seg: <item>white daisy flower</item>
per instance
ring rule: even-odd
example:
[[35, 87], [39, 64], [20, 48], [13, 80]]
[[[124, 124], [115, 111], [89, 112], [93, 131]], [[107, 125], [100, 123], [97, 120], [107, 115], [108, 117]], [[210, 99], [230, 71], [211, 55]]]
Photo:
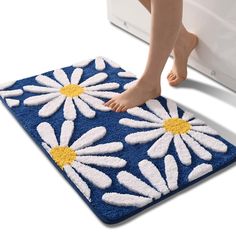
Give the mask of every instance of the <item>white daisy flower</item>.
[[14, 82], [11, 82], [0, 85], [0, 96], [4, 99], [5, 97], [5, 100], [8, 106], [10, 107], [14, 107], [19, 106], [20, 102], [19, 100], [11, 98], [14, 97], [16, 97], [21, 95], [23, 94], [23, 90], [19, 89], [10, 90], [9, 88], [13, 86], [15, 84], [15, 80]]
[[24, 102], [25, 105], [30, 106], [40, 105], [45, 104], [39, 111], [39, 117], [48, 117], [52, 115], [64, 104], [64, 115], [65, 119], [70, 120], [75, 120], [77, 116], [76, 107], [78, 108], [79, 112], [87, 118], [91, 118], [95, 117], [96, 113], [93, 109], [103, 111], [110, 111], [110, 108], [103, 105], [104, 101], [98, 98], [107, 98], [109, 99], [118, 94], [108, 90], [113, 90], [119, 87], [119, 83], [101, 83], [108, 77], [106, 73], [98, 73], [84, 81], [80, 83], [83, 72], [82, 68], [76, 68], [73, 72], [69, 81], [67, 74], [62, 69], [56, 70], [53, 73], [56, 81], [44, 75], [40, 75], [36, 77], [36, 81], [43, 86], [36, 86], [32, 85], [23, 87], [24, 90], [30, 92], [40, 94], [40, 95], [27, 98]]
[[105, 127], [98, 127], [91, 129], [80, 137], [71, 145], [69, 145], [74, 129], [74, 123], [71, 121], [65, 121], [61, 128], [60, 138], [59, 143], [56, 137], [55, 132], [51, 125], [46, 122], [39, 124], [37, 128], [38, 133], [43, 141], [42, 145], [56, 163], [66, 174], [89, 201], [91, 201], [91, 191], [87, 184], [80, 176], [85, 178], [98, 188], [104, 189], [110, 186], [112, 182], [111, 178], [104, 173], [95, 168], [89, 165], [112, 168], [120, 168], [126, 166], [126, 161], [120, 158], [111, 156], [107, 156], [103, 155], [119, 151], [123, 149], [123, 144], [120, 142], [113, 142], [96, 145], [92, 145], [97, 141], [103, 138], [106, 133]]
[[117, 178], [119, 183], [129, 190], [135, 194], [130, 194], [114, 192], [105, 193], [102, 198], [102, 200], [109, 204], [119, 206], [129, 206], [142, 207], [161, 197], [163, 195], [165, 195], [177, 189], [178, 189], [178, 168], [175, 160], [173, 156], [167, 155], [164, 160], [165, 164], [165, 177], [163, 177], [158, 169], [151, 161], [145, 160], [140, 161], [138, 165], [139, 169], [143, 176], [147, 179], [150, 184], [148, 184], [132, 174], [126, 171], [122, 171], [118, 173]]
[[162, 158], [168, 151], [171, 142], [173, 139], [176, 151], [181, 162], [185, 165], [191, 165], [191, 157], [189, 148], [198, 156], [202, 159], [208, 161], [212, 159], [212, 155], [206, 148], [216, 152], [226, 153], [228, 147], [221, 141], [209, 135], [217, 135], [216, 131], [209, 127], [202, 121], [195, 118], [190, 112], [185, 112], [181, 118], [179, 117], [178, 110], [176, 103], [169, 99], [167, 101], [168, 112], [158, 100], [150, 100], [146, 102], [146, 104], [150, 111], [145, 110], [139, 107], [137, 107], [127, 110], [128, 113], [143, 120], [136, 120], [125, 118], [121, 119], [119, 123], [128, 127], [144, 129], [150, 129], [147, 131], [143, 131], [130, 134], [125, 137], [125, 141], [130, 144], [138, 144], [145, 143], [156, 140], [147, 152], [148, 156], [152, 158]]
[[[96, 70], [101, 71], [105, 69], [106, 67], [106, 63], [110, 65], [111, 67], [116, 68], [120, 68], [120, 66], [116, 63], [109, 59], [104, 57], [99, 57], [95, 58], [95, 67]], [[94, 59], [89, 59], [91, 60], [85, 60], [78, 63], [76, 63], [72, 66], [76, 67], [81, 68], [85, 67], [94, 60]]]

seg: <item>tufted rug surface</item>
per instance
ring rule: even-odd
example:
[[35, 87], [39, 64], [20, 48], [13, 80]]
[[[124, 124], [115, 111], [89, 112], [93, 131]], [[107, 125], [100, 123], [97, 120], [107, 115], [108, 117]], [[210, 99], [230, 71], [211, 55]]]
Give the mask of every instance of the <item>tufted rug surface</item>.
[[92, 60], [87, 60], [70, 66], [6, 84], [0, 86], [0, 97], [3, 103], [42, 150], [50, 161], [64, 177], [97, 216], [104, 222], [110, 224], [117, 223], [126, 219], [176, 193], [219, 170], [227, 166], [236, 160], [236, 147], [228, 142], [213, 129], [189, 112], [183, 110], [172, 100], [161, 97], [146, 102], [143, 106], [130, 109], [123, 113], [117, 113], [104, 106], [103, 103], [134, 84], [136, 79], [132, 73], [126, 71], [109, 59], [102, 57], [98, 57]]

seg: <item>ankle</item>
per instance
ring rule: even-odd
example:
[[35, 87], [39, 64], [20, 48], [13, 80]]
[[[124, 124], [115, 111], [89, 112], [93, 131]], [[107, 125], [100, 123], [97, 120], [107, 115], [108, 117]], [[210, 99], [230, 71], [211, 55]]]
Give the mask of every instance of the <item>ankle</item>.
[[146, 88], [150, 88], [150, 90], [155, 90], [156, 88], [160, 88], [160, 79], [156, 77], [152, 78], [145, 75], [143, 75], [139, 80], [138, 78], [137, 85], [138, 86]]
[[137, 88], [139, 88], [146, 93], [152, 94], [152, 96], [160, 95], [161, 87], [160, 82], [159, 82], [156, 80], [155, 82], [151, 82], [139, 79], [136, 84]]

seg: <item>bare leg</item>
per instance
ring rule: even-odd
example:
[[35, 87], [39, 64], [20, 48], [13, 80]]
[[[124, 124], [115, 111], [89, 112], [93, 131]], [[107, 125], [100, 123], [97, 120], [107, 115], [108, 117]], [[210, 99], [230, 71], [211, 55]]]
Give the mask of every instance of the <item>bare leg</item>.
[[[170, 85], [175, 86], [179, 84], [184, 80], [187, 78], [187, 64], [189, 56], [194, 48], [197, 46], [198, 40], [197, 36], [187, 31], [183, 24], [181, 24], [181, 28], [174, 47], [173, 49], [174, 63], [171, 71], [168, 75], [168, 80], [170, 84]], [[146, 9], [151, 13], [151, 0], [139, 0]]]
[[175, 86], [179, 85], [182, 82], [187, 78], [187, 67], [188, 59], [191, 53], [198, 43], [198, 39], [197, 36], [187, 31], [183, 25], [179, 33], [179, 36], [176, 42], [175, 46], [173, 50], [174, 62], [171, 72], [168, 74], [167, 78], [169, 82], [170, 85]]
[[160, 81], [162, 71], [165, 65], [169, 55], [173, 48], [177, 39], [179, 33], [182, 20], [182, 0], [150, 0], [151, 8], [151, 18], [152, 24], [151, 31], [150, 46], [147, 64], [143, 75], [136, 83], [135, 85], [121, 94], [113, 98], [104, 104], [117, 112], [124, 111], [130, 108], [141, 105], [148, 100], [159, 96], [161, 92]]

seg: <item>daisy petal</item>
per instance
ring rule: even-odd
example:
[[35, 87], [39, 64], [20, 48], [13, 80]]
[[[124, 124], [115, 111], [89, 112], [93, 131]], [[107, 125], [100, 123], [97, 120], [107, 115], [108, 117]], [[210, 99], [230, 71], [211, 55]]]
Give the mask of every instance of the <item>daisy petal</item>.
[[158, 100], [152, 99], [150, 101], [149, 99], [146, 103], [147, 107], [156, 115], [163, 119], [169, 119], [170, 117], [166, 110], [165, 109]]
[[118, 173], [117, 178], [120, 184], [121, 184], [131, 191], [153, 199], [156, 199], [160, 198], [161, 194], [153, 188], [148, 185], [144, 182], [135, 176], [130, 173], [126, 171], [122, 171]]
[[33, 96], [28, 98], [24, 100], [24, 105], [31, 106], [44, 104], [57, 97], [61, 96], [61, 94], [57, 92], [58, 93], [52, 93], [41, 95]]
[[102, 58], [112, 67], [115, 68], [120, 68], [120, 65], [119, 65], [110, 59], [105, 57]]
[[102, 189], [104, 189], [111, 186], [112, 180], [107, 175], [100, 171], [96, 169], [80, 163], [75, 161], [75, 162], [72, 163], [72, 167], [79, 173], [84, 177], [90, 181], [93, 184], [98, 187]]
[[4, 98], [12, 97], [16, 97], [21, 95], [23, 94], [23, 90], [19, 89], [15, 89], [17, 90], [12, 90], [0, 91], [0, 96]]
[[101, 126], [102, 127], [96, 127], [91, 129], [85, 133], [71, 145], [71, 148], [74, 150], [76, 150], [87, 147], [91, 145], [105, 136], [106, 132], [106, 128]]
[[41, 75], [38, 76], [34, 79], [40, 84], [48, 87], [59, 88], [59, 89], [62, 88], [62, 84], [61, 86], [59, 83], [54, 80], [53, 80], [47, 76]]
[[136, 74], [135, 76], [133, 73], [126, 71], [121, 71], [123, 72], [119, 72], [118, 75], [119, 77], [128, 78], [136, 78]]
[[65, 121], [62, 126], [61, 129], [60, 142], [60, 146], [68, 146], [70, 140], [74, 130], [74, 123], [71, 121]]
[[167, 99], [167, 105], [169, 112], [170, 116], [173, 118], [179, 118], [177, 104], [173, 101], [169, 99]]
[[90, 197], [91, 193], [91, 191], [87, 184], [83, 181], [79, 175], [75, 172], [71, 166], [67, 165], [64, 167], [64, 171], [65, 171], [67, 175], [76, 186], [89, 201], [91, 201]]
[[167, 183], [170, 190], [173, 191], [177, 189], [178, 187], [178, 169], [177, 164], [173, 156], [171, 155], [167, 155], [165, 158], [164, 163], [165, 161], [165, 171]]
[[42, 93], [46, 93], [59, 92], [59, 89], [58, 88], [44, 87], [40, 86], [28, 85], [30, 86], [25, 86], [23, 87], [24, 91], [30, 92], [33, 93], [37, 93], [41, 94]]
[[75, 120], [76, 118], [76, 111], [72, 98], [68, 97], [67, 97], [65, 101], [64, 108], [64, 118], [68, 120]]
[[91, 61], [92, 63], [92, 60], [83, 60], [83, 61], [73, 64], [74, 67], [83, 67], [87, 66]]
[[173, 135], [169, 132], [167, 132], [160, 138], [150, 147], [148, 151], [148, 155], [152, 158], [160, 158], [164, 156], [167, 152], [169, 148], [170, 142], [172, 141], [173, 137]]
[[154, 114], [139, 107], [133, 107], [135, 108], [128, 109], [127, 112], [132, 115], [135, 116], [136, 116], [147, 121], [149, 121], [157, 123], [162, 123], [162, 120], [156, 116]]
[[123, 119], [119, 120], [119, 124], [121, 124], [129, 127], [136, 128], [157, 128], [162, 126], [162, 124], [154, 123], [146, 121], [139, 121], [127, 118], [121, 118]]
[[218, 134], [217, 131], [216, 131], [208, 126], [192, 126], [191, 130], [197, 131], [200, 132], [209, 134], [213, 135], [217, 135]]
[[191, 155], [188, 149], [180, 136], [181, 135], [175, 135], [174, 138], [174, 143], [176, 151], [180, 160], [182, 164], [186, 165], [190, 165], [191, 163]]
[[212, 159], [212, 156], [210, 152], [209, 152], [204, 148], [197, 142], [191, 137], [190, 136], [186, 134], [182, 134], [181, 136], [183, 139], [193, 151], [196, 155], [200, 157], [201, 159], [206, 160], [208, 161]]
[[95, 66], [96, 70], [100, 70], [100, 71], [105, 69], [106, 66], [104, 61], [102, 57], [97, 57], [95, 60]]
[[152, 199], [150, 198], [128, 194], [123, 194], [112, 192], [110, 193], [106, 193], [102, 196], [102, 200], [107, 203], [113, 205], [126, 207], [130, 206], [135, 207], [143, 207], [148, 204], [152, 202]]
[[95, 109], [102, 111], [108, 111], [112, 110], [110, 108], [103, 105], [104, 103], [103, 101], [97, 98], [91, 96], [87, 94], [81, 94], [80, 97], [81, 99]]
[[77, 97], [72, 98], [74, 99], [75, 104], [79, 110], [85, 117], [90, 118], [94, 118], [96, 114], [95, 111], [92, 110], [87, 104]]
[[71, 76], [71, 84], [75, 84], [78, 85], [83, 73], [83, 69], [79, 68], [76, 68], [73, 72]]
[[117, 157], [107, 156], [78, 156], [77, 159], [77, 161], [82, 163], [84, 164], [95, 165], [103, 167], [116, 168], [120, 168], [125, 166], [126, 165], [126, 161], [122, 159]]
[[15, 81], [11, 81], [0, 85], [0, 90], [4, 90], [9, 88], [15, 84], [17, 82]]
[[86, 91], [85, 93], [90, 95], [93, 96], [98, 97], [105, 98], [109, 99], [119, 94], [119, 93], [114, 92], [102, 91]]
[[43, 144], [41, 144], [44, 149], [49, 153], [50, 153], [51, 148], [48, 146], [49, 145], [44, 142], [41, 143]]
[[190, 182], [199, 178], [213, 171], [213, 169], [212, 165], [203, 163], [204, 164], [201, 164], [195, 167], [188, 176], [188, 179]]
[[102, 83], [104, 84], [100, 84], [92, 86], [86, 87], [86, 91], [93, 91], [108, 90], [113, 90], [119, 88], [120, 85], [117, 83]]
[[167, 186], [165, 181], [162, 177], [159, 171], [153, 163], [147, 160], [141, 160], [138, 165], [140, 170], [143, 175], [151, 184], [154, 187], [160, 192], [164, 194], [164, 195], [169, 193], [170, 192]]
[[119, 151], [123, 149], [123, 144], [120, 142], [110, 142], [112, 143], [101, 144], [94, 146], [92, 146], [76, 151], [77, 155], [87, 155], [102, 154], [111, 153]]
[[42, 117], [48, 117], [55, 113], [61, 106], [65, 100], [65, 96], [62, 96], [62, 95], [50, 101], [42, 107], [39, 111], [39, 116]]
[[190, 134], [194, 139], [207, 148], [208, 148], [214, 151], [219, 152], [225, 153], [227, 150], [227, 145], [222, 142], [219, 140], [215, 138], [205, 134], [199, 132], [193, 131], [189, 131], [188, 134]]
[[187, 111], [186, 110], [183, 114], [182, 119], [188, 121], [192, 119], [193, 117], [194, 119], [194, 115], [191, 113]]
[[192, 125], [205, 125], [205, 122], [199, 119], [194, 119], [188, 122]]
[[123, 86], [125, 90], [126, 90], [132, 87], [136, 84], [137, 81], [135, 79], [134, 81], [127, 83]]
[[146, 143], [155, 139], [156, 139], [162, 135], [165, 131], [163, 128], [158, 128], [160, 129], [156, 129], [149, 131], [138, 132], [130, 134], [125, 137], [125, 141], [130, 144]]
[[37, 126], [37, 131], [43, 141], [51, 146], [51, 148], [57, 147], [58, 145], [57, 139], [56, 138], [54, 129], [52, 127], [49, 123], [45, 122], [41, 123]]
[[55, 70], [53, 73], [54, 76], [57, 81], [64, 86], [69, 85], [70, 83], [68, 78], [66, 74], [62, 69], [57, 69], [59, 70]]
[[6, 99], [6, 102], [7, 104], [10, 108], [19, 106], [20, 105], [20, 101], [15, 99], [8, 99], [10, 98]]
[[98, 73], [91, 77], [86, 80], [80, 84], [80, 86], [85, 87], [93, 85], [95, 85], [104, 81], [108, 76], [107, 74], [102, 72], [103, 73]]

